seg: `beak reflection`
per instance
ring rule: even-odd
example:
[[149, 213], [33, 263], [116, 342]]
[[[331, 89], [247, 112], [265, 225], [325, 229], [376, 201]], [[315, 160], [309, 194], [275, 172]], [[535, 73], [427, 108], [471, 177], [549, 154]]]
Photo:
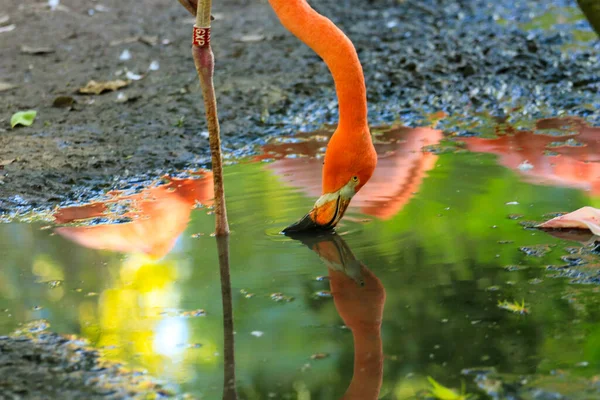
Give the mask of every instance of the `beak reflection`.
[[333, 232], [322, 232], [316, 235], [289, 234], [292, 238], [300, 241], [317, 254], [328, 268], [330, 288], [332, 293], [336, 310], [346, 326], [352, 331], [354, 342], [354, 356], [353, 377], [342, 399], [361, 400], [377, 400], [381, 389], [383, 374], [383, 350], [381, 334], [382, 317], [386, 295], [385, 289], [381, 282], [374, 273], [355, 257], [347, 243], [339, 236]]

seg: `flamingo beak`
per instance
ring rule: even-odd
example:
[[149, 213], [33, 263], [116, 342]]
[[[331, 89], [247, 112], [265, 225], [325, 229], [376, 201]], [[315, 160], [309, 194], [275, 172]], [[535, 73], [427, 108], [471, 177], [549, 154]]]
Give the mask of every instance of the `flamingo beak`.
[[330, 230], [334, 228], [343, 216], [350, 202], [351, 197], [343, 195], [341, 190], [335, 193], [329, 193], [324, 195], [319, 198], [310, 212], [297, 222], [285, 228], [281, 233], [288, 234], [317, 231]]

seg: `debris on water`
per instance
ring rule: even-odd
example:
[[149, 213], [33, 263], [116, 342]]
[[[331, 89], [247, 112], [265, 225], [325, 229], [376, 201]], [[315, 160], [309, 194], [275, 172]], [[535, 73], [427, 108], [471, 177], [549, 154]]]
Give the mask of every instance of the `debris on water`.
[[498, 307], [514, 313], [521, 314], [529, 314], [529, 309], [526, 307], [524, 299], [523, 299], [521, 303], [517, 301], [512, 302], [512, 303], [506, 300], [502, 301], [498, 301]]
[[329, 291], [318, 291], [313, 294], [313, 297], [318, 299], [327, 298], [331, 298], [333, 297], [331, 292]]
[[540, 257], [542, 257], [552, 251], [552, 247], [555, 247], [552, 245], [538, 244], [540, 245], [527, 246], [523, 246], [519, 248], [519, 250], [529, 256]]
[[62, 280], [50, 280], [52, 281], [45, 282], [48, 287], [52, 289], [56, 288], [60, 286], [62, 286], [63, 282]]
[[319, 360], [324, 359], [329, 357], [329, 354], [327, 353], [316, 353], [310, 356], [312, 357], [309, 357], [313, 360]]
[[33, 110], [29, 110], [25, 111], [21, 111], [14, 113], [11, 117], [10, 123], [12, 128], [18, 125], [28, 126], [32, 125], [37, 115], [37, 111]]
[[534, 166], [526, 160], [519, 164], [517, 168], [522, 171], [528, 171], [534, 168]]
[[131, 53], [128, 49], [124, 49], [119, 56], [119, 60], [123, 61], [127, 61], [131, 59], [132, 57]]
[[543, 282], [543, 280], [538, 278], [534, 278], [530, 280], [529, 279], [529, 284], [534, 285], [535, 285], [539, 284]]
[[253, 293], [249, 293], [247, 290], [243, 289], [241, 289], [240, 292], [243, 296], [244, 294], [244, 298], [251, 298], [255, 296]]
[[496, 242], [499, 244], [511, 244], [515, 242], [512, 240], [500, 240]]
[[518, 265], [508, 265], [504, 267], [504, 270], [508, 272], [520, 271], [528, 268], [529, 267]]
[[43, 309], [43, 307], [37, 305], [33, 307], [34, 312], [35, 311], [39, 311]]
[[473, 395], [465, 393], [464, 381], [462, 386], [461, 392], [458, 392], [453, 389], [448, 388], [435, 381], [431, 376], [426, 377], [431, 385], [431, 387], [427, 393], [436, 399], [443, 400], [465, 400], [473, 398]]
[[118, 79], [113, 81], [97, 81], [91, 80], [83, 87], [79, 88], [79, 93], [86, 94], [92, 94], [99, 95], [107, 91], [115, 91], [121, 88], [128, 86], [129, 82], [122, 80]]
[[523, 214], [509, 214], [507, 219], [516, 220], [523, 218]]
[[198, 309], [196, 310], [183, 312], [181, 315], [183, 317], [205, 317], [206, 315], [206, 313], [204, 309]]
[[511, 202], [504, 203], [507, 205], [519, 205], [519, 202], [515, 201], [511, 201]]
[[493, 292], [494, 291], [499, 291], [500, 289], [500, 287], [496, 285], [492, 285], [494, 286], [490, 286], [485, 289], [487, 291]]
[[314, 279], [317, 281], [326, 281], [330, 278], [327, 276], [318, 276]]
[[88, 292], [86, 295], [86, 297], [93, 297], [98, 296], [98, 293], [94, 292]]
[[278, 302], [292, 302], [294, 299], [294, 297], [288, 296], [286, 296], [281, 293], [277, 292], [270, 295], [270, 297], [273, 301]]
[[552, 142], [547, 145], [548, 148], [571, 147], [584, 147], [587, 145], [586, 144], [575, 140], [575, 139], [571, 138], [565, 141], [558, 141]]
[[539, 224], [539, 222], [538, 221], [526, 220], [521, 220], [523, 221], [519, 221], [519, 225], [523, 226], [526, 229], [535, 230], [535, 229]]
[[192, 234], [191, 237], [192, 238], [196, 239], [201, 237], [204, 236], [204, 233], [194, 233], [196, 234]]
[[252, 330], [251, 335], [257, 337], [262, 337], [264, 334], [264, 332], [260, 331], [253, 331]]
[[153, 60], [150, 64], [148, 70], [151, 71], [157, 71], [161, 68], [160, 67], [159, 61], [155, 60]]
[[581, 361], [583, 362], [579, 362], [574, 365], [577, 367], [587, 367], [589, 366], [589, 362], [585, 361]]

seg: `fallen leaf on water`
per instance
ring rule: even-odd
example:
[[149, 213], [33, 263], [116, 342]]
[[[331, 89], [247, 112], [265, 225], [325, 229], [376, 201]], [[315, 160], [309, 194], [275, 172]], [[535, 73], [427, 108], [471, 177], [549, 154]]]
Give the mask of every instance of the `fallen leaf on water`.
[[312, 357], [309, 357], [313, 360], [317, 360], [324, 359], [330, 356], [326, 353], [316, 353], [310, 356]]
[[575, 211], [552, 219], [536, 226], [537, 228], [554, 229], [587, 229], [596, 235], [600, 235], [600, 209], [588, 206], [586, 206]]
[[437, 382], [433, 378], [428, 376], [427, 378], [432, 387], [430, 390], [430, 394], [435, 398], [441, 400], [466, 400], [473, 397], [473, 394], [465, 394], [464, 383], [460, 393], [452, 389], [446, 387]]
[[79, 92], [85, 94], [94, 94], [98, 95], [104, 92], [109, 91], [115, 91], [121, 88], [125, 87], [129, 85], [129, 81], [119, 80], [99, 82], [91, 80], [86, 84], [86, 86], [79, 89]]
[[55, 50], [49, 47], [35, 47], [24, 45], [22, 46], [21, 47], [21, 53], [37, 55], [53, 53]]
[[528, 314], [529, 312], [528, 308], [526, 308], [524, 300], [520, 303], [516, 301], [515, 300], [512, 304], [506, 300], [501, 302], [499, 300], [498, 305], [498, 307], [515, 313], [522, 314]]
[[7, 91], [15, 88], [18, 86], [9, 83], [0, 81], [0, 92]]
[[11, 127], [13, 128], [18, 125], [28, 126], [32, 125], [37, 114], [37, 111], [33, 110], [28, 110], [26, 111], [21, 111], [16, 113], [12, 115], [11, 120]]

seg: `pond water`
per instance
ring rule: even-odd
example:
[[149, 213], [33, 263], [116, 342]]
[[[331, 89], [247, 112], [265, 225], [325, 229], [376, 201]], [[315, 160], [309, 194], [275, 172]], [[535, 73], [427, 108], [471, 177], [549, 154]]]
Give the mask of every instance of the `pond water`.
[[[82, 335], [107, 358], [124, 362], [169, 382], [177, 390], [204, 399], [221, 399], [225, 374], [235, 370], [237, 391], [241, 399], [301, 399], [370, 398], [399, 399], [414, 398], [432, 387], [427, 377], [458, 391], [464, 381], [466, 392], [509, 398], [513, 392], [524, 398], [537, 398], [535, 392], [560, 393], [575, 398], [600, 398], [600, 321], [598, 314], [597, 264], [592, 261], [594, 251], [569, 264], [569, 258], [586, 251], [591, 235], [559, 237], [529, 227], [528, 221], [544, 221], [550, 213], [571, 211], [585, 205], [600, 206], [600, 129], [587, 127], [580, 120], [540, 120], [533, 131], [509, 133], [497, 139], [468, 138], [459, 143], [443, 139], [441, 132], [431, 128], [374, 128], [380, 161], [374, 178], [353, 201], [336, 234], [294, 240], [278, 233], [283, 227], [303, 216], [320, 193], [320, 164], [328, 133], [324, 131], [274, 141], [264, 147], [262, 156], [228, 165], [225, 170], [228, 211], [232, 232], [229, 242], [230, 283], [221, 280], [211, 203], [212, 186], [210, 174], [199, 171], [196, 179], [172, 179], [136, 194], [110, 193], [106, 202], [57, 210], [52, 221], [0, 223], [0, 335], [10, 333], [25, 322], [46, 319], [54, 332]], [[223, 330], [222, 286], [231, 288], [234, 332]], [[528, 313], [515, 313], [498, 306], [501, 301], [525, 303]], [[231, 337], [235, 346], [235, 366], [224, 362], [232, 348]]]

